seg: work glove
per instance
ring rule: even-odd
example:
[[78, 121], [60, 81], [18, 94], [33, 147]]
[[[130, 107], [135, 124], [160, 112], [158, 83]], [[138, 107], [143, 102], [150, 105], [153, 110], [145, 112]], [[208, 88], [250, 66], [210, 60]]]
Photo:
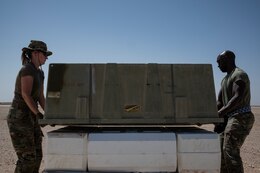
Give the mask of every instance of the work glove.
[[[36, 117], [37, 123], [39, 119], [43, 119], [44, 115], [42, 113], [38, 112], [36, 115]], [[42, 124], [39, 126], [44, 127], [47, 125]]]
[[215, 132], [219, 134], [223, 132], [224, 132], [226, 125], [225, 123], [217, 123], [215, 124], [214, 125], [214, 132]]
[[42, 119], [44, 118], [42, 117], [44, 117], [42, 113], [38, 112], [36, 115], [37, 120]]

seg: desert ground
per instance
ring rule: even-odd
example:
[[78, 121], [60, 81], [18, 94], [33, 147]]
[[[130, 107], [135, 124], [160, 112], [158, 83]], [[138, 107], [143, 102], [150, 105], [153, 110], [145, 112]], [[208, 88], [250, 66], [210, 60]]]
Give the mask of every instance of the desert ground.
[[[245, 173], [260, 173], [260, 107], [253, 107], [252, 111], [255, 115], [255, 120], [256, 120], [253, 128], [250, 134], [247, 138], [241, 150], [241, 154], [243, 161], [244, 165]], [[17, 158], [14, 151], [9, 134], [7, 124], [5, 119], [8, 111], [9, 107], [8, 105], [0, 105], [0, 148], [0, 173], [10, 173], [14, 172], [16, 160]], [[54, 130], [58, 128], [60, 128], [60, 126], [53, 127], [49, 126], [42, 128], [43, 132], [44, 132], [45, 136], [48, 131]], [[207, 130], [211, 130], [213, 129], [213, 125], [204, 125], [200, 127], [207, 129]], [[45, 152], [45, 141], [46, 139], [44, 137], [43, 142], [43, 149]], [[41, 166], [41, 170], [44, 170], [44, 157]]]

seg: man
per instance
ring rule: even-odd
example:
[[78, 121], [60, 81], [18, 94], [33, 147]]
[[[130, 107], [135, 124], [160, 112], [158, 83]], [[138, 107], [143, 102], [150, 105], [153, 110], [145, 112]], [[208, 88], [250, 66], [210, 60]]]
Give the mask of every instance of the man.
[[[236, 67], [235, 60], [235, 54], [231, 51], [227, 50], [218, 55], [217, 60], [218, 66], [222, 72], [227, 73], [227, 74], [223, 79], [221, 83], [221, 88], [219, 93], [218, 98], [217, 104], [219, 117], [224, 118], [226, 123], [221, 134], [222, 157], [221, 166], [221, 173], [244, 173], [243, 164], [240, 155], [240, 149], [243, 144], [253, 125], [254, 121], [254, 116], [251, 111], [250, 102], [250, 82], [247, 74], [240, 68]], [[217, 131], [218, 127], [216, 125], [215, 130]]]

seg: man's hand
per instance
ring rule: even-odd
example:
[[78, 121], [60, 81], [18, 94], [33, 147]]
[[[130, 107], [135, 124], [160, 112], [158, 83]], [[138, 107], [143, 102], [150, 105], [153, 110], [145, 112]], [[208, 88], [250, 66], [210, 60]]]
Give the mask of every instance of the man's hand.
[[218, 114], [220, 118], [224, 118], [224, 116], [223, 111], [219, 110], [218, 113]]

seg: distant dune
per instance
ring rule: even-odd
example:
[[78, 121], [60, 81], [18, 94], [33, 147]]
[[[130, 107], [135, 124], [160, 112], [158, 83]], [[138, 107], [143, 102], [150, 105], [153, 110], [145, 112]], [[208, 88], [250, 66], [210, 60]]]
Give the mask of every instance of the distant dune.
[[11, 102], [0, 102], [0, 105], [11, 105]]

